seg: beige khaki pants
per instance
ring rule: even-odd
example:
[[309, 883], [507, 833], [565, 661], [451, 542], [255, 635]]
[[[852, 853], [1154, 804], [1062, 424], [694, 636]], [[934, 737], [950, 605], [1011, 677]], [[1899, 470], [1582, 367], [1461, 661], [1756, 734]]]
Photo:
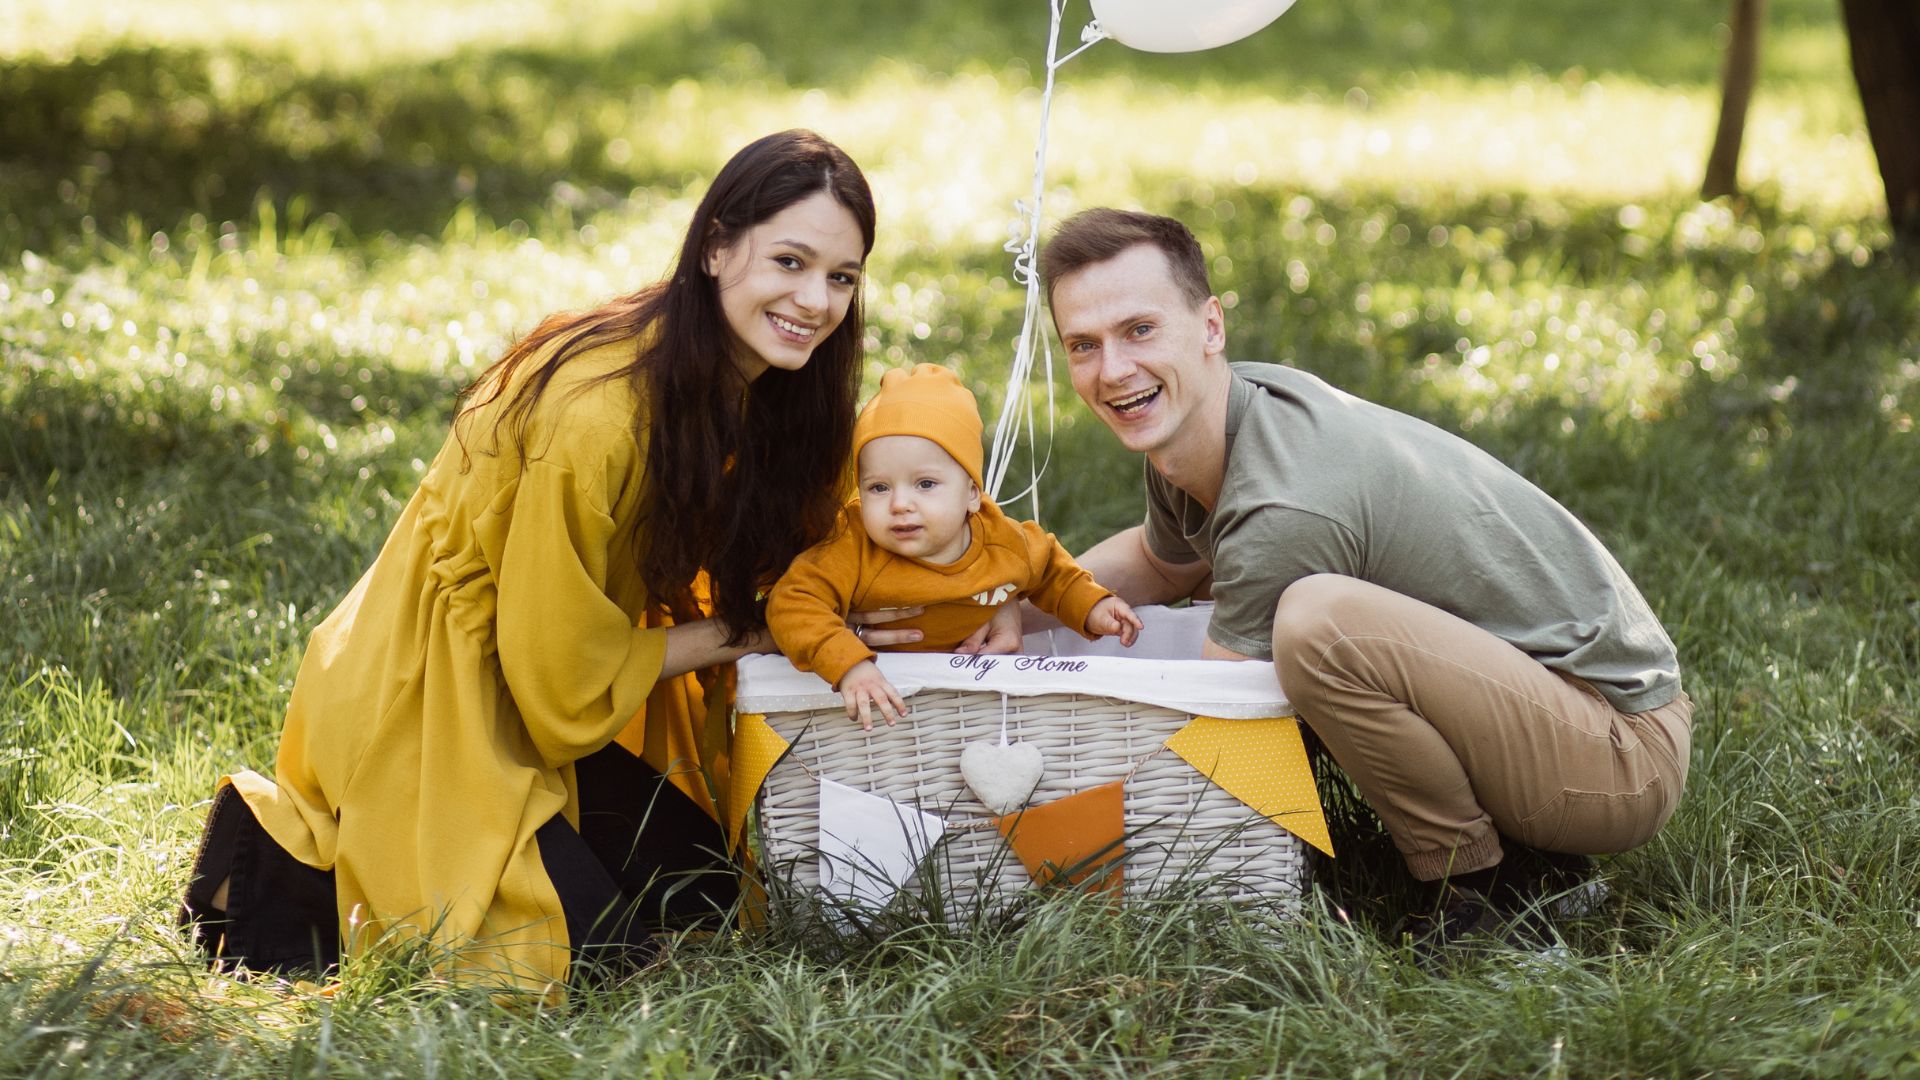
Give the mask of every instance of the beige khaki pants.
[[1357, 579], [1320, 574], [1293, 583], [1277, 603], [1273, 653], [1282, 688], [1381, 818], [1415, 877], [1425, 881], [1493, 866], [1502, 859], [1501, 834], [1545, 850], [1580, 853], [1621, 852], [1646, 842], [1666, 823], [1681, 796], [1689, 759], [1691, 702], [1684, 694], [1665, 706], [1635, 715], [1617, 712], [1590, 684], [1547, 668], [1503, 640], [1445, 611]]

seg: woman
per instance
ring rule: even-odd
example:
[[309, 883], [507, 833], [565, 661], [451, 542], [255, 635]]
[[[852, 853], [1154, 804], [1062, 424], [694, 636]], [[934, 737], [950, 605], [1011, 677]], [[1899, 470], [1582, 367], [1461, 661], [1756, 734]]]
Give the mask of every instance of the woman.
[[876, 229], [870, 190], [854, 161], [812, 132], [789, 131], [756, 140], [727, 162], [698, 208], [668, 279], [587, 313], [552, 316], [465, 390], [452, 433], [370, 569], [314, 633], [293, 690], [273, 779], [245, 771], [224, 779], [212, 810], [183, 913], [213, 961], [259, 969], [322, 967], [374, 941], [432, 943], [448, 966], [544, 989], [596, 963], [641, 964], [655, 952], [644, 926], [723, 911], [735, 896], [711, 792], [724, 792], [724, 689], [715, 687], [716, 666], [767, 647], [761, 590], [829, 528], [838, 507], [863, 353], [859, 278]]

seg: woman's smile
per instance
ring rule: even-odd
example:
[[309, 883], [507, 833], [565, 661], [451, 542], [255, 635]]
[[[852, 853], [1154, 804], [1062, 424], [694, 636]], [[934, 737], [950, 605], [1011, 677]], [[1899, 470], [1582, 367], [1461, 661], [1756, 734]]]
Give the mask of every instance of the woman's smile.
[[781, 335], [798, 344], [811, 343], [819, 327], [791, 320], [775, 314], [769, 314], [769, 320]]

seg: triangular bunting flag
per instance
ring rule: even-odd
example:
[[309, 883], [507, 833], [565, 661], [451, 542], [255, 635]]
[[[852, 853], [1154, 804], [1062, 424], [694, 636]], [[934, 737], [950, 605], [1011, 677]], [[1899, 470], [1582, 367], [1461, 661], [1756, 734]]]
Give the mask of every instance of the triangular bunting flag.
[[790, 744], [770, 727], [763, 714], [737, 714], [733, 735], [729, 798], [727, 802], [727, 835], [729, 852], [736, 851], [747, 815], [767, 774], [788, 750]]
[[1292, 718], [1233, 720], [1197, 716], [1166, 742], [1167, 746], [1234, 797], [1328, 855], [1334, 853], [1297, 721]]
[[1123, 853], [1124, 832], [1123, 781], [1115, 781], [995, 819], [997, 826], [1037, 885], [1051, 885], [1064, 873], [1067, 884], [1078, 885], [1097, 872], [1103, 878], [1090, 888], [1094, 891], [1120, 891], [1122, 884], [1122, 868], [1117, 861]]
[[912, 881], [921, 862], [943, 836], [947, 825], [942, 818], [824, 778], [819, 781], [819, 867], [822, 888], [841, 901], [878, 908], [886, 906], [898, 891]]

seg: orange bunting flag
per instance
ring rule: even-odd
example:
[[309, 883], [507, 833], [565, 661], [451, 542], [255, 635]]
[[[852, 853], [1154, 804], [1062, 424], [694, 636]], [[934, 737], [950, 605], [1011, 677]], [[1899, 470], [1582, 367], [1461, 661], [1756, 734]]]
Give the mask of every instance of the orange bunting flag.
[[1119, 893], [1123, 874], [1119, 859], [1124, 853], [1123, 781], [1115, 781], [995, 819], [997, 826], [1036, 883], [1048, 887], [1064, 876], [1065, 884], [1078, 886], [1097, 873], [1102, 879], [1090, 886], [1093, 891]]
[[1334, 852], [1297, 721], [1292, 718], [1236, 720], [1197, 716], [1165, 743], [1211, 781], [1257, 812], [1332, 857]]
[[767, 774], [787, 751], [790, 744], [772, 729], [762, 714], [741, 713], [736, 716], [732, 744], [732, 755], [727, 806], [727, 835], [729, 851], [737, 849], [748, 813]]

